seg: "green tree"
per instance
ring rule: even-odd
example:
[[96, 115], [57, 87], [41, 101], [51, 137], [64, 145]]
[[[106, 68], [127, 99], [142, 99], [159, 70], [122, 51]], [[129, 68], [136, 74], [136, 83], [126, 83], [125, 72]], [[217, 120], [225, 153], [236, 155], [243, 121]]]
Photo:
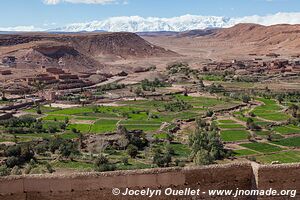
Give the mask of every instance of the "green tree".
[[226, 155], [226, 151], [218, 133], [215, 131], [208, 131], [207, 128], [201, 127], [198, 126], [195, 131], [195, 132], [189, 135], [189, 145], [191, 148], [192, 152], [191, 154], [192, 158], [196, 164], [206, 164], [210, 164], [219, 159], [223, 159]]

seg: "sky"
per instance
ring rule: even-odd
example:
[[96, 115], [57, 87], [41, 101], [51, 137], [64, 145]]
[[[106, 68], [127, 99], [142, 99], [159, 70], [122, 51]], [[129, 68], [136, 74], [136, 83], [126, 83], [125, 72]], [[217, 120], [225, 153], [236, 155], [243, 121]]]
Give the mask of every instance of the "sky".
[[274, 14], [280, 12], [300, 12], [300, 0], [1, 0], [0, 3], [1, 10], [0, 15], [0, 27], [30, 26], [45, 29], [63, 26], [72, 23], [87, 22], [95, 20], [102, 20], [116, 16], [130, 16], [153, 17], [172, 17], [190, 14], [194, 15], [215, 16], [238, 17], [256, 15], [263, 15]]

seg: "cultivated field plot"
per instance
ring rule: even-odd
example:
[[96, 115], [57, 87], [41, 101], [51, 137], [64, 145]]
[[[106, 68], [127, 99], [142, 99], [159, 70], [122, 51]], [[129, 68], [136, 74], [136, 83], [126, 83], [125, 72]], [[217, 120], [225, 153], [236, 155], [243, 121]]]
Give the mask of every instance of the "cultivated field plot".
[[[280, 163], [299, 162], [299, 151], [297, 150], [300, 146], [300, 137], [299, 139], [300, 129], [299, 125], [289, 124], [288, 119], [292, 118], [287, 106], [292, 104], [285, 102], [285, 106], [278, 103], [276, 100], [263, 98], [256, 98], [263, 104], [250, 108], [246, 108], [233, 112], [233, 116], [226, 118], [222, 117], [219, 119], [217, 124], [220, 129], [221, 138], [226, 142], [233, 143], [240, 146], [240, 147], [234, 150], [235, 156], [257, 161], [258, 162], [268, 164], [266, 163], [278, 162]], [[256, 125], [254, 127], [260, 127], [252, 131], [248, 125], [249, 122]], [[285, 125], [273, 125], [277, 123]], [[243, 126], [247, 124], [248, 128]], [[245, 141], [249, 140], [249, 142]]]
[[253, 113], [258, 117], [266, 120], [275, 121], [283, 121], [288, 119], [290, 117], [282, 111], [284, 109], [278, 105], [275, 100], [260, 98], [256, 99], [264, 104], [264, 105], [258, 107], [254, 109]]
[[242, 156], [248, 156], [257, 154], [259, 153], [248, 149], [241, 149], [239, 150], [235, 150], [234, 152], [235, 156], [239, 157]]
[[262, 162], [260, 163], [270, 164], [275, 161], [275, 162], [277, 161], [281, 163], [295, 163], [300, 162], [300, 151], [286, 151], [282, 152], [279, 152], [275, 154], [271, 154], [267, 155], [259, 156], [256, 157], [257, 161]]
[[244, 130], [224, 130], [220, 132], [221, 136], [221, 139], [226, 142], [233, 142], [247, 140], [248, 137], [250, 133], [248, 131]]
[[[118, 125], [122, 125], [129, 130], [141, 130], [145, 132], [154, 133], [161, 131], [167, 132], [172, 129], [172, 122], [178, 120], [185, 120], [194, 119], [203, 115], [209, 110], [213, 110], [216, 108], [227, 108], [238, 105], [240, 102], [226, 98], [198, 97], [192, 97], [181, 95], [175, 95], [166, 97], [132, 101], [116, 101], [116, 106], [91, 106], [64, 108], [64, 109], [48, 106], [41, 106], [34, 108], [24, 110], [28, 115], [40, 120], [42, 120], [43, 133], [39, 133], [29, 132], [17, 134], [10, 134], [7, 130], [0, 135], [0, 141], [3, 142], [17, 141], [22, 142], [28, 142], [40, 138], [50, 138], [58, 135], [65, 139], [73, 139], [78, 137], [77, 131], [83, 134], [101, 134], [115, 132]], [[168, 126], [161, 126], [165, 123], [168, 123]], [[5, 128], [0, 126], [0, 130]], [[36, 113], [39, 109], [39, 114]], [[65, 123], [67, 126], [63, 127]]]
[[266, 143], [246, 143], [244, 144], [240, 144], [240, 146], [253, 150], [257, 152], [264, 153], [268, 153], [277, 152], [282, 150], [282, 148]]
[[275, 144], [288, 147], [293, 147], [297, 148], [298, 147], [299, 149], [300, 145], [300, 137], [291, 137], [289, 138], [282, 139], [272, 142]]
[[[164, 122], [170, 123], [174, 120], [184, 120], [196, 118], [204, 114], [208, 110], [213, 110], [215, 106], [220, 106], [221, 104], [224, 109], [233, 106], [238, 105], [239, 102], [235, 101], [224, 101], [219, 99], [200, 97], [188, 97], [181, 95], [174, 95], [173, 99], [163, 100], [154, 100], [121, 101], [117, 102], [120, 106], [95, 106], [79, 107], [63, 109], [44, 107], [41, 109], [44, 116], [42, 119], [46, 121], [63, 121], [66, 119], [70, 120], [70, 123], [66, 130], [71, 130], [74, 128], [85, 134], [98, 134], [112, 132], [116, 129], [117, 125], [123, 125], [129, 130], [142, 130], [147, 132], [152, 131], [158, 131]], [[183, 101], [192, 106], [181, 111], [177, 111], [165, 110], [164, 106], [169, 103], [178, 100]], [[33, 113], [35, 109], [27, 110]]]
[[247, 140], [247, 139], [250, 134], [243, 125], [239, 124], [235, 121], [230, 119], [225, 119], [221, 120], [218, 120], [217, 126], [221, 129], [220, 133], [221, 135], [221, 139], [226, 142], [233, 142]]
[[285, 126], [282, 126], [276, 127], [273, 129], [274, 131], [283, 135], [299, 134], [300, 134], [300, 127], [293, 125], [289, 125]]

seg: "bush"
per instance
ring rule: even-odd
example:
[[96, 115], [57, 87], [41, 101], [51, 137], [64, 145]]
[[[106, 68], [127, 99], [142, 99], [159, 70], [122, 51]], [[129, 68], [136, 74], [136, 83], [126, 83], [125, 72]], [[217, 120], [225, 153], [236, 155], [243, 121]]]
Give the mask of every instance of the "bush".
[[213, 163], [213, 158], [212, 158], [207, 150], [201, 149], [203, 150], [198, 151], [195, 156], [194, 159], [194, 163], [198, 165], [208, 165]]
[[50, 164], [50, 163], [47, 162], [45, 165], [48, 172], [51, 173], [55, 172], [55, 171]]
[[105, 164], [95, 167], [95, 171], [102, 172], [108, 171], [112, 171], [116, 170], [116, 166], [112, 164]]
[[10, 157], [6, 160], [6, 163], [7, 167], [12, 168], [20, 164], [20, 162], [18, 158], [14, 156]]
[[95, 160], [95, 165], [98, 166], [102, 165], [107, 164], [109, 163], [109, 159], [108, 161], [107, 157], [105, 157], [105, 156], [101, 154], [102, 155], [98, 155], [100, 156]]
[[48, 149], [48, 146], [45, 144], [44, 143], [36, 145], [35, 149], [36, 153], [41, 155], [45, 153]]
[[77, 142], [69, 141], [65, 141], [60, 145], [59, 149], [60, 153], [63, 157], [68, 158], [72, 155], [78, 155], [80, 153], [78, 149], [78, 144]]
[[13, 167], [13, 169], [11, 171], [11, 175], [21, 175], [22, 173], [19, 167], [17, 166]]
[[168, 167], [172, 160], [172, 156], [171, 155], [167, 153], [163, 154], [161, 154], [157, 151], [154, 156], [153, 159], [153, 163], [157, 165], [159, 167]]
[[36, 110], [36, 113], [40, 115], [42, 114], [42, 112], [39, 106]]
[[26, 164], [24, 168], [24, 173], [26, 174], [30, 174], [32, 167], [30, 164]]
[[58, 132], [58, 130], [56, 126], [49, 126], [48, 129], [49, 133], [53, 134], [57, 132]]
[[164, 105], [164, 109], [167, 111], [176, 112], [178, 112], [190, 109], [192, 108], [192, 105], [182, 100], [178, 100], [178, 98], [176, 101], [168, 103]]
[[135, 146], [131, 144], [127, 147], [127, 151], [128, 155], [132, 158], [135, 158], [138, 154], [138, 147]]
[[166, 148], [166, 153], [171, 155], [175, 155], [175, 151], [172, 147], [168, 145]]
[[214, 113], [212, 110], [208, 110], [206, 113], [206, 117], [212, 117]]
[[122, 163], [126, 166], [129, 165], [129, 159], [127, 157], [123, 157], [122, 159]]
[[0, 176], [9, 176], [11, 171], [6, 165], [1, 165], [0, 168]]
[[21, 147], [18, 145], [14, 145], [16, 146], [11, 146], [6, 149], [5, 154], [7, 157], [15, 156], [16, 157], [20, 155], [21, 153]]
[[107, 158], [106, 156], [105, 158], [105, 156], [101, 154], [95, 161], [95, 171], [101, 172], [108, 171], [114, 171], [116, 169], [115, 165], [111, 164]]
[[243, 96], [242, 97], [242, 101], [245, 103], [249, 103], [251, 101], [251, 97], [247, 96], [249, 95], [245, 95]]

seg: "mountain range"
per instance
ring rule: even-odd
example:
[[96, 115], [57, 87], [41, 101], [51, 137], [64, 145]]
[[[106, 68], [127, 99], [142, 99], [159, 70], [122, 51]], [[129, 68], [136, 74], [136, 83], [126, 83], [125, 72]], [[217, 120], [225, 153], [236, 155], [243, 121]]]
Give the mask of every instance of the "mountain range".
[[96, 31], [119, 32], [148, 32], [169, 31], [180, 32], [199, 29], [226, 28], [231, 27], [237, 24], [242, 23], [253, 23], [263, 25], [288, 24], [300, 24], [300, 13], [279, 13], [275, 14], [263, 16], [253, 15], [255, 16], [237, 17], [207, 16], [187, 15], [178, 17], [168, 18], [163, 18], [151, 17], [145, 18], [138, 16], [134, 16], [114, 17], [103, 20], [83, 23], [75, 23], [71, 24], [61, 27], [49, 30], [47, 31], [54, 32], [91, 32]]

